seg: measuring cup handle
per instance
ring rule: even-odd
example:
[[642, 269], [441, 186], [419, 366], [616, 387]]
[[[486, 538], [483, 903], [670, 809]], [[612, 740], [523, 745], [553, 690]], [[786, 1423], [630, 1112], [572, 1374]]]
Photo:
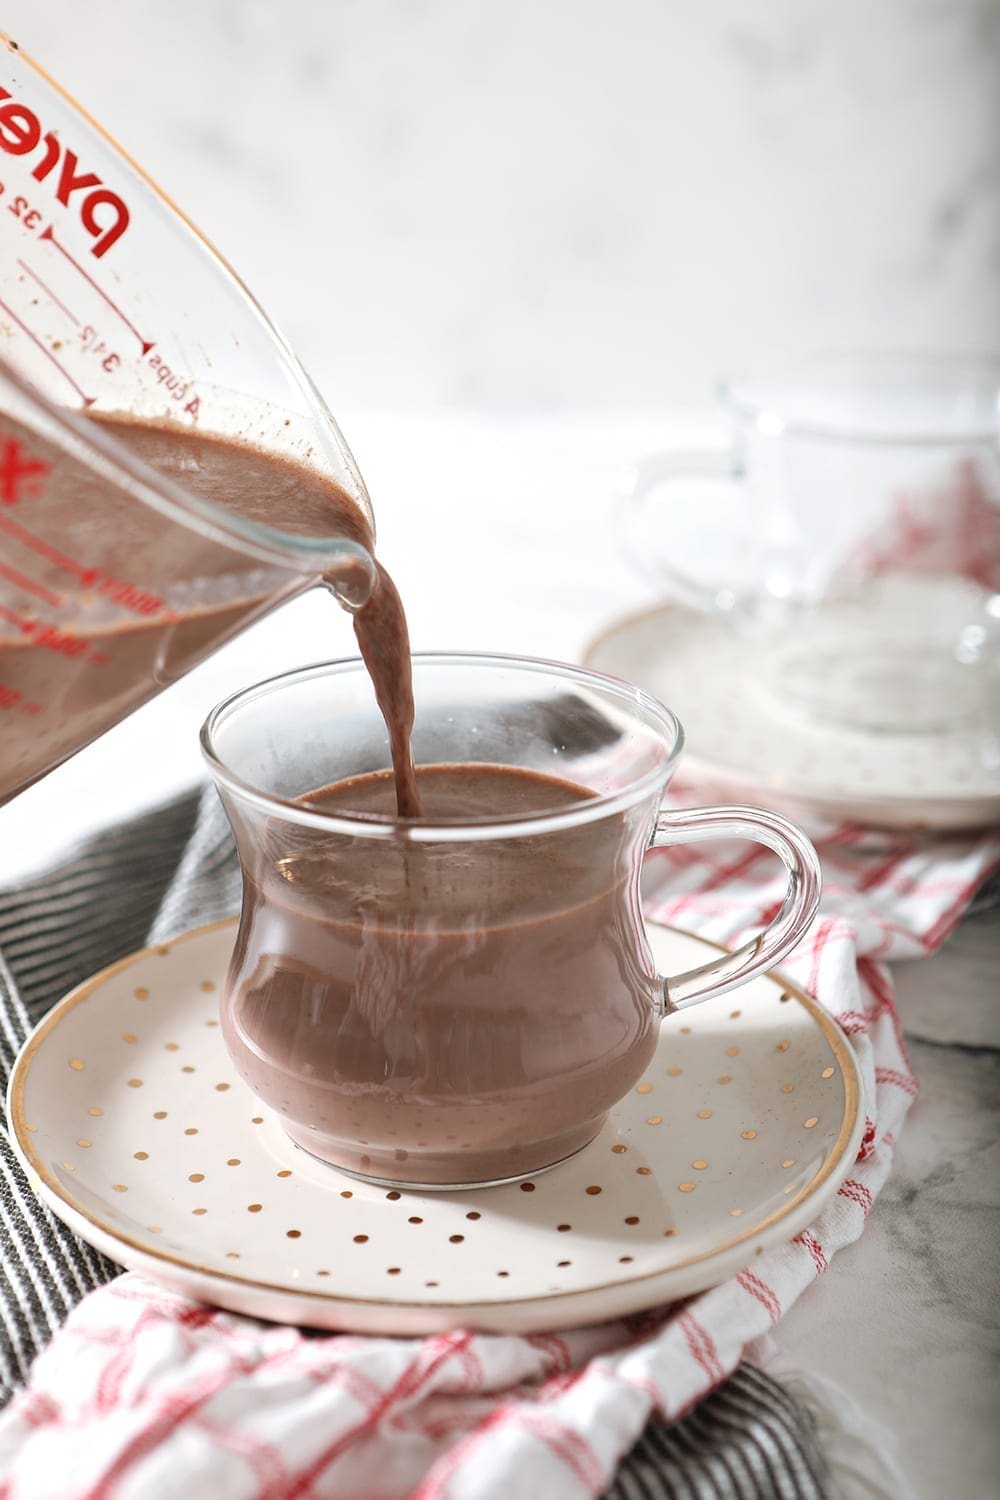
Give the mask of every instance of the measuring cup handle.
[[728, 991], [767, 971], [787, 954], [799, 940], [818, 908], [822, 882], [820, 862], [812, 843], [795, 825], [774, 812], [750, 807], [721, 807], [663, 812], [658, 817], [649, 848], [708, 839], [736, 838], [754, 841], [772, 850], [781, 860], [788, 874], [786, 893], [777, 915], [762, 931], [735, 951], [724, 953], [699, 966], [672, 977], [661, 977], [661, 1015], [666, 1015]]
[[697, 504], [698, 486], [728, 484], [740, 492], [744, 487], [744, 474], [739, 456], [731, 449], [678, 448], [649, 456], [628, 470], [620, 483], [622, 539], [625, 554], [640, 573], [661, 589], [666, 586], [679, 601], [707, 614], [734, 607], [735, 598], [720, 599], [718, 587], [707, 587], [679, 570], [670, 553], [671, 523], [685, 496]]

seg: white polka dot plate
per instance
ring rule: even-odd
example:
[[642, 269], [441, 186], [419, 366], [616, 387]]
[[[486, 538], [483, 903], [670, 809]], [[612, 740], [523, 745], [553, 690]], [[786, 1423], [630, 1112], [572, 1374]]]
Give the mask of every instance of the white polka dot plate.
[[[71, 1228], [114, 1259], [201, 1300], [266, 1319], [365, 1332], [413, 1334], [463, 1326], [510, 1332], [557, 1329], [624, 1315], [713, 1285], [805, 1227], [844, 1180], [859, 1148], [864, 1113], [854, 1053], [835, 1024], [804, 994], [771, 975], [664, 1023], [653, 1063], [592, 1143], [573, 1159], [520, 1184], [443, 1194], [369, 1187], [296, 1149], [236, 1075], [225, 1052], [216, 1018], [217, 990], [233, 944], [234, 924], [227, 920], [125, 959], [83, 984], [56, 1006], [29, 1038], [12, 1073], [8, 1105], [14, 1140], [34, 1189]], [[650, 943], [663, 973], [702, 962], [708, 945], [683, 933], [650, 926]]]
[[870, 732], [810, 722], [788, 710], [760, 685], [754, 659], [758, 648], [724, 624], [675, 604], [666, 604], [615, 622], [591, 642], [581, 657], [587, 667], [637, 684], [672, 707], [686, 728], [687, 750], [674, 784], [711, 785], [729, 800], [755, 801], [763, 795], [768, 806], [883, 827], [957, 831], [989, 826], [1000, 820], [1000, 743], [991, 729], [973, 726], [946, 731], [915, 733]]

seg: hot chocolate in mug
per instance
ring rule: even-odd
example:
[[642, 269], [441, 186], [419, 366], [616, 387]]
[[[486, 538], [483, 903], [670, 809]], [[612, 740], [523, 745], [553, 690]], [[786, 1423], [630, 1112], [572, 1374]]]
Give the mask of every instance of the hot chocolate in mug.
[[[390, 1186], [456, 1187], [509, 1180], [553, 1165], [585, 1146], [650, 1062], [662, 1017], [744, 983], [778, 962], [797, 941], [817, 908], [820, 884], [819, 860], [805, 836], [777, 814], [746, 807], [661, 811], [661, 800], [682, 752], [683, 730], [671, 711], [633, 685], [573, 667], [524, 658], [419, 653], [413, 657], [416, 719], [412, 741], [424, 818], [401, 821], [395, 814], [387, 736], [361, 661], [343, 661], [297, 670], [229, 697], [206, 720], [201, 742], [237, 841], [243, 876], [243, 911], [222, 997], [223, 1036], [238, 1072], [301, 1147], [340, 1168]], [[639, 883], [645, 853], [653, 847], [712, 838], [750, 839], [771, 848], [785, 865], [789, 881], [781, 910], [752, 941], [687, 973], [657, 974], [641, 917]]]
[[866, 356], [809, 358], [725, 384], [720, 394], [731, 419], [731, 443], [724, 448], [678, 448], [648, 457], [626, 477], [623, 522], [630, 551], [638, 566], [679, 601], [739, 631], [754, 678], [783, 709], [836, 728], [902, 734], [964, 730], [983, 735], [983, 755], [995, 758], [1000, 722], [1000, 362], [959, 356]]

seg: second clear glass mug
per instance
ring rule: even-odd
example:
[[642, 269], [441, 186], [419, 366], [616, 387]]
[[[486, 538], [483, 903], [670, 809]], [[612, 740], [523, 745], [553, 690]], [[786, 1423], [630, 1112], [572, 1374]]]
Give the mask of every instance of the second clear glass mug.
[[684, 605], [713, 621], [734, 627], [752, 648], [755, 676], [782, 710], [842, 729], [904, 734], [966, 730], [982, 734], [981, 754], [994, 764], [1000, 721], [1000, 361], [951, 355], [867, 355], [811, 357], [724, 384], [719, 395], [731, 418], [731, 443], [724, 449], [678, 448], [646, 458], [627, 476], [622, 520], [629, 552], [639, 568]]
[[[553, 1165], [586, 1146], [652, 1058], [662, 1017], [738, 986], [770, 968], [793, 947], [817, 910], [821, 879], [817, 854], [801, 831], [775, 813], [737, 806], [661, 812], [660, 803], [683, 749], [683, 730], [670, 710], [634, 686], [580, 669], [531, 659], [460, 654], [416, 654], [414, 758], [419, 766], [477, 763], [567, 781], [584, 790], [579, 801], [507, 816], [408, 823], [308, 806], [308, 794], [335, 781], [389, 767], [386, 735], [360, 660], [310, 666], [239, 692], [213, 710], [202, 730], [202, 747], [236, 838], [244, 881], [243, 913], [221, 1000], [223, 1035], [238, 1072], [300, 1147], [338, 1167], [382, 1185], [456, 1188], [518, 1179]], [[773, 849], [789, 873], [785, 900], [772, 922], [741, 948], [679, 975], [658, 976], [645, 938], [638, 885], [647, 849], [707, 838], [750, 839]]]

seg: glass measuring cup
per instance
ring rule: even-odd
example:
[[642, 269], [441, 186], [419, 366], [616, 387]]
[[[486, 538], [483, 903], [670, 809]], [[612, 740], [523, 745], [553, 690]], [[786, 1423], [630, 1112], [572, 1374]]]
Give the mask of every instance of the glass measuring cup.
[[294, 356], [233, 272], [137, 165], [20, 50], [0, 33], [0, 795], [0, 804], [125, 716], [262, 613], [322, 578], [348, 608], [364, 604], [374, 584], [372, 512], [363, 481], [335, 422]]

